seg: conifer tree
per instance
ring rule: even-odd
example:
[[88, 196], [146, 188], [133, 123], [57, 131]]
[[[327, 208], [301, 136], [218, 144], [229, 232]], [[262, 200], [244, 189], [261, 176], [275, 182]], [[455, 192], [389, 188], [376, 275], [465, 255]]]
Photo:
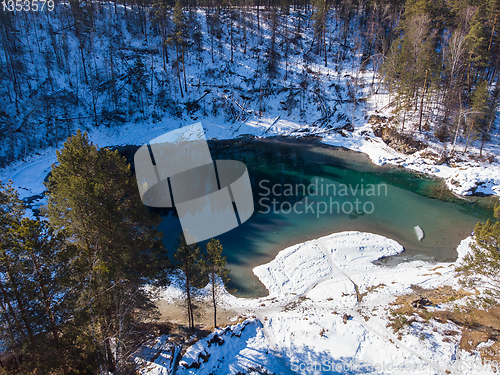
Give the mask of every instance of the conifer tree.
[[484, 288], [484, 293], [477, 296], [474, 301], [486, 308], [499, 305], [500, 301], [500, 223], [500, 206], [496, 205], [494, 209], [494, 216], [498, 220], [494, 223], [489, 220], [485, 223], [478, 222], [475, 227], [474, 241], [471, 246], [471, 251], [466, 254], [457, 270], [461, 275], [460, 282], [465, 286], [472, 287], [480, 287]]
[[472, 96], [472, 105], [471, 114], [469, 120], [469, 125], [467, 138], [464, 150], [464, 154], [467, 150], [467, 148], [472, 135], [475, 132], [482, 132], [487, 126], [485, 122], [486, 118], [486, 112], [488, 108], [489, 98], [488, 90], [488, 86], [486, 81], [482, 81], [478, 83], [478, 84]]
[[290, 43], [289, 28], [288, 24], [290, 15], [290, 5], [288, 0], [282, 0], [281, 3], [281, 12], [280, 10], [281, 15], [283, 31], [282, 36], [283, 40], [282, 47], [283, 55], [285, 62], [285, 70], [284, 81], [286, 81], [288, 77], [288, 67], [289, 63]]
[[188, 319], [188, 324], [190, 331], [194, 330], [194, 315], [196, 292], [195, 287], [199, 285], [201, 274], [200, 264], [201, 252], [199, 246], [195, 243], [188, 245], [185, 236], [189, 236], [189, 234], [181, 234], [178, 240], [178, 244], [177, 249], [174, 255], [175, 260], [178, 262], [178, 267], [182, 272], [182, 286], [186, 304]]
[[7, 347], [13, 347], [26, 344], [30, 346], [34, 361], [37, 362], [40, 358], [36, 348], [36, 342], [34, 326], [34, 318], [30, 310], [27, 306], [28, 302], [24, 297], [25, 289], [22, 283], [22, 274], [17, 259], [20, 255], [12, 237], [12, 228], [20, 222], [25, 211], [22, 202], [19, 200], [17, 192], [12, 187], [12, 182], [5, 186], [0, 184], [0, 305], [1, 309], [0, 324], [7, 333], [0, 342]]
[[44, 372], [61, 371], [65, 374], [69, 373], [69, 368], [85, 371], [96, 371], [92, 361], [85, 363], [85, 359], [92, 356], [92, 351], [76, 347], [76, 337], [83, 344], [86, 335], [80, 324], [80, 315], [75, 308], [78, 286], [75, 282], [71, 265], [76, 250], [73, 245], [67, 243], [63, 231], [55, 234], [46, 221], [23, 218], [24, 208], [15, 191], [10, 185], [4, 186], [0, 184], [0, 221], [1, 225], [0, 258], [0, 329], [4, 334], [0, 336], [0, 346], [5, 349], [11, 349], [17, 354], [23, 355], [22, 370], [29, 372], [35, 369]]
[[11, 250], [17, 271], [18, 284], [23, 292], [21, 297], [26, 300], [25, 305], [29, 307], [34, 331], [42, 334], [46, 337], [36, 341], [36, 346], [45, 357], [41, 365], [48, 369], [61, 368], [64, 374], [69, 373], [69, 362], [72, 367], [76, 365], [71, 348], [74, 344], [71, 339], [72, 335], [61, 335], [71, 329], [84, 337], [79, 327], [74, 325], [79, 319], [74, 304], [78, 287], [72, 275], [71, 262], [74, 256], [75, 247], [67, 243], [63, 230], [56, 235], [45, 221], [24, 218], [19, 222], [14, 224], [10, 231], [13, 242], [13, 246]]
[[184, 84], [184, 91], [187, 92], [187, 86], [185, 66], [185, 55], [186, 33], [186, 23], [184, 13], [181, 5], [179, 1], [176, 1], [173, 12], [174, 34], [169, 40], [174, 42], [176, 50], [177, 62], [176, 60], [177, 68], [177, 73], [180, 91], [182, 98], [184, 96], [182, 88], [181, 78], [180, 73], [180, 64], [182, 63], [183, 68]]
[[168, 47], [168, 33], [169, 15], [171, 8], [170, 1], [166, 0], [158, 0], [153, 3], [154, 10], [155, 10], [154, 14], [153, 23], [158, 25], [159, 30], [161, 39], [162, 49], [161, 47], [162, 53], [163, 70], [166, 71], [166, 66], [169, 62]]
[[[79, 308], [85, 309], [100, 357], [101, 367], [119, 371], [122, 359], [126, 357], [124, 343], [134, 335], [125, 335], [143, 314], [153, 307], [142, 285], [147, 282], [152, 282], [168, 264], [158, 264], [165, 259], [160, 233], [154, 229], [161, 219], [153, 214], [141, 203], [130, 167], [118, 153], [105, 148], [99, 149], [89, 141], [87, 134], [79, 132], [74, 136], [67, 139], [62, 150], [57, 152], [58, 165], [53, 165], [51, 175], [47, 184], [48, 192], [48, 203], [45, 211], [56, 233], [64, 230], [78, 250], [72, 269], [82, 288], [78, 297]], [[111, 345], [115, 339], [116, 345]]]
[[316, 42], [316, 54], [320, 57], [323, 52], [324, 54], [325, 67], [327, 66], [326, 45], [326, 27], [327, 5], [326, 0], [316, 0], [312, 2], [316, 10], [312, 16], [315, 21], [314, 30], [314, 39]]
[[275, 78], [278, 71], [279, 62], [280, 56], [276, 48], [277, 44], [276, 42], [277, 38], [277, 30], [279, 22], [278, 18], [278, 14], [275, 7], [273, 7], [270, 15], [271, 29], [271, 33], [270, 44], [267, 50], [267, 73], [270, 78]]
[[[483, 20], [479, 18], [475, 18], [466, 38], [466, 46], [468, 55], [467, 78], [467, 83], [468, 93], [471, 92], [474, 82], [475, 72], [478, 72], [485, 67], [488, 56], [488, 40], [484, 29]], [[475, 67], [476, 71], [473, 71]]]
[[217, 306], [219, 305], [220, 295], [224, 286], [223, 284], [229, 281], [228, 274], [231, 271], [225, 268], [227, 263], [226, 257], [222, 257], [222, 246], [219, 241], [220, 240], [212, 239], [206, 244], [206, 251], [203, 255], [203, 258], [201, 262], [201, 267], [204, 271], [204, 272], [208, 277], [212, 300], [212, 304], [214, 311], [214, 327], [217, 327]]

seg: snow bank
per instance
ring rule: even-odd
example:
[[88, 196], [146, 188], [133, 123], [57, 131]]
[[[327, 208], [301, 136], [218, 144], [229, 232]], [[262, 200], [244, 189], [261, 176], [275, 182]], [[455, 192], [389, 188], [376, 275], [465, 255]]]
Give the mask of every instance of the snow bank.
[[[414, 284], [428, 289], [446, 285], [458, 287], [454, 263], [429, 264], [421, 261], [401, 264], [395, 267], [381, 267], [371, 264], [374, 260], [403, 252], [403, 247], [395, 241], [374, 234], [355, 232], [342, 232], [311, 241], [285, 249], [270, 263], [255, 268], [254, 272], [271, 292], [266, 301], [273, 297], [283, 301], [253, 312], [261, 318], [272, 348], [286, 361], [288, 369], [317, 373], [328, 373], [335, 367], [341, 373], [393, 373], [402, 374], [418, 372], [425, 374], [433, 374], [449, 370], [455, 373], [491, 373], [489, 368], [482, 365], [477, 357], [459, 349], [459, 335], [451, 340], [446, 332], [461, 330], [454, 323], [420, 322], [412, 323], [401, 338], [396, 336], [388, 326], [388, 307], [397, 295], [411, 292]], [[467, 253], [472, 237], [462, 241], [458, 249], [460, 259]], [[288, 293], [297, 293], [294, 300], [289, 299]], [[269, 370], [278, 373], [280, 369], [274, 368]]]
[[500, 166], [493, 164], [493, 165], [462, 168], [455, 169], [449, 177], [445, 179], [448, 188], [457, 194], [461, 195], [480, 194], [500, 196]]
[[455, 260], [455, 264], [459, 264], [465, 256], [468, 253], [470, 249], [470, 245], [474, 242], [474, 237], [470, 236], [465, 239], [461, 241], [457, 248], [457, 250], [458, 256], [456, 262]]
[[[493, 374], [491, 368], [482, 365], [479, 356], [459, 349], [461, 328], [450, 322], [444, 323], [418, 318], [400, 331], [401, 336], [395, 334], [389, 326], [390, 304], [399, 295], [412, 292], [414, 284], [424, 288], [434, 288], [445, 285], [458, 287], [454, 263], [440, 263], [432, 264], [421, 261], [402, 263], [394, 267], [383, 267], [372, 265], [374, 260], [400, 253], [405, 249], [395, 241], [375, 234], [357, 232], [341, 232], [284, 249], [270, 262], [255, 268], [254, 272], [270, 291], [270, 296], [257, 299], [243, 299], [226, 294], [223, 304], [244, 314], [257, 316], [236, 325], [217, 330], [187, 349], [177, 372], [193, 374], [213, 374], [263, 373], [286, 374], [300, 373], [321, 374], [325, 373], [430, 374], [450, 372], [454, 374]], [[473, 239], [469, 237], [461, 242], [457, 250], [459, 254], [458, 262], [466, 254]], [[448, 308], [445, 303], [433, 309]], [[155, 372], [141, 372], [150, 375]], [[450, 332], [458, 332], [450, 336]]]
[[170, 337], [167, 335], [162, 335], [151, 342], [142, 346], [134, 356], [134, 360], [138, 367], [139, 372], [143, 374], [158, 375], [165, 375], [174, 373], [175, 360], [180, 353], [181, 347], [170, 341]]
[[[428, 174], [444, 179], [449, 189], [459, 195], [482, 194], [500, 195], [500, 163], [464, 162], [454, 167], [443, 165], [437, 165], [435, 161], [428, 159], [420, 152], [410, 155], [405, 155], [390, 148], [379, 138], [374, 136], [372, 126], [363, 121], [357, 121], [354, 132], [341, 135], [336, 132], [321, 134], [322, 142], [329, 145], [346, 148], [367, 154], [374, 164], [383, 165], [387, 163], [400, 166], [416, 172]], [[263, 118], [253, 118], [236, 126], [228, 124], [221, 119], [202, 120], [205, 131], [206, 139], [233, 139], [243, 135], [263, 137], [313, 134], [318, 129], [286, 120], [261, 117]], [[12, 179], [22, 198], [40, 194], [45, 190], [43, 182], [50, 170], [52, 164], [56, 162], [55, 149], [62, 149], [62, 142], [58, 148], [49, 148], [38, 154], [33, 155], [11, 165], [0, 171], [0, 182]], [[177, 119], [168, 119], [158, 123], [146, 122], [113, 129], [102, 128], [92, 129], [89, 134], [90, 140], [101, 147], [127, 145], [142, 145], [154, 138], [183, 126], [191, 124]]]
[[312, 285], [331, 273], [332, 269], [325, 255], [317, 245], [307, 243], [294, 246], [281, 251], [275, 259], [269, 263], [254, 268], [253, 272], [267, 288], [272, 296], [284, 293], [294, 293], [298, 294], [303, 293]]
[[394, 241], [379, 235], [359, 232], [342, 232], [290, 247], [280, 252], [272, 262], [254, 268], [254, 273], [266, 287], [272, 296], [283, 294], [302, 294], [326, 278], [354, 269], [368, 269], [374, 267], [371, 262], [380, 258], [397, 254], [403, 251], [403, 247]]
[[193, 373], [197, 370], [209, 373], [218, 368], [221, 362], [232, 358], [237, 359], [240, 354], [240, 351], [246, 349], [246, 341], [255, 337], [263, 325], [255, 318], [249, 318], [237, 324], [221, 329], [217, 329], [207, 337], [200, 340], [188, 348], [179, 363], [178, 374], [189, 373]]

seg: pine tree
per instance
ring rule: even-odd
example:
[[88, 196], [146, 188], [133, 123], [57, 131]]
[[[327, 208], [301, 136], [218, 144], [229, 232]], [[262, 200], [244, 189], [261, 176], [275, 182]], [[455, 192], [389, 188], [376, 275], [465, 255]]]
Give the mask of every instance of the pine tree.
[[[468, 54], [467, 79], [468, 94], [471, 92], [474, 81], [475, 73], [478, 73], [480, 69], [483, 69], [488, 58], [488, 40], [486, 34], [485, 36], [484, 24], [483, 20], [479, 18], [473, 20], [473, 23], [466, 37], [466, 46]], [[475, 67], [476, 72], [472, 71]]]
[[220, 46], [222, 38], [221, 16], [220, 13], [221, 11], [219, 5], [215, 10], [211, 8], [207, 10], [206, 14], [207, 32], [210, 36], [211, 54], [211, 58], [213, 64], [214, 62], [214, 50], [215, 40], [216, 38]]
[[230, 270], [226, 269], [227, 260], [222, 255], [223, 248], [219, 241], [220, 240], [212, 239], [206, 244], [206, 253], [203, 254], [203, 258], [201, 262], [201, 267], [207, 275], [210, 287], [213, 307], [214, 311], [214, 327], [217, 327], [217, 306], [219, 305], [220, 295], [224, 286], [223, 284], [229, 281], [228, 275]]
[[21, 367], [28, 372], [35, 370], [46, 372], [53, 370], [69, 373], [69, 368], [84, 370], [96, 370], [92, 363], [82, 364], [79, 360], [93, 354], [84, 349], [76, 347], [75, 336], [79, 336], [81, 343], [86, 335], [79, 325], [79, 315], [75, 308], [76, 293], [78, 286], [74, 281], [71, 261], [75, 254], [75, 247], [67, 243], [63, 230], [56, 235], [45, 221], [23, 218], [24, 208], [11, 186], [4, 187], [0, 183], [0, 220], [2, 228], [0, 246], [0, 328], [5, 334], [0, 336], [0, 347], [14, 350], [16, 354], [25, 356]]
[[484, 293], [477, 296], [474, 301], [485, 307], [497, 306], [500, 302], [500, 220], [500, 206], [496, 205], [494, 209], [494, 215], [497, 220], [494, 224], [489, 220], [485, 223], [478, 222], [475, 227], [474, 241], [471, 246], [471, 250], [463, 259], [460, 265], [456, 270], [461, 273], [460, 281], [464, 286], [471, 287], [480, 287], [485, 288]]
[[61, 368], [65, 374], [69, 372], [68, 362], [72, 367], [76, 365], [71, 357], [71, 351], [66, 350], [75, 343], [67, 339], [71, 336], [63, 337], [61, 333], [70, 328], [81, 333], [79, 328], [67, 323], [71, 320], [76, 318], [74, 303], [78, 286], [72, 276], [71, 261], [75, 253], [75, 247], [67, 243], [63, 230], [56, 235], [45, 221], [23, 218], [20, 223], [15, 223], [10, 230], [14, 245], [11, 250], [15, 258], [18, 279], [23, 292], [22, 296], [26, 300], [25, 305], [29, 307], [33, 320], [34, 331], [48, 335], [45, 339], [37, 340], [37, 345], [44, 354], [43, 365], [48, 369]]
[[85, 35], [89, 35], [85, 32], [88, 31], [86, 22], [86, 15], [82, 7], [80, 2], [76, 0], [70, 0], [71, 11], [74, 21], [75, 32], [79, 42], [79, 47], [82, 67], [84, 74], [85, 81], [88, 85], [89, 81], [87, 71], [87, 63], [85, 59], [86, 49], [84, 37]]
[[19, 345], [30, 345], [31, 351], [35, 363], [41, 359], [37, 350], [34, 326], [34, 317], [27, 305], [29, 302], [24, 297], [26, 290], [22, 282], [22, 274], [18, 261], [19, 253], [12, 235], [12, 228], [20, 222], [25, 211], [22, 202], [19, 200], [17, 192], [12, 187], [12, 181], [7, 186], [3, 186], [0, 182], [0, 303], [1, 309], [0, 322], [3, 330], [7, 331], [8, 335], [3, 336], [0, 340], [3, 346], [10, 347], [15, 347]]
[[279, 25], [278, 14], [275, 8], [273, 6], [270, 17], [271, 25], [271, 33], [270, 44], [267, 50], [267, 71], [268, 75], [271, 79], [277, 76], [280, 57], [276, 47], [277, 33], [278, 23]]
[[201, 252], [199, 246], [195, 243], [188, 245], [186, 241], [185, 234], [181, 234], [178, 240], [178, 244], [177, 249], [174, 255], [175, 260], [178, 262], [178, 267], [182, 272], [182, 283], [187, 310], [188, 320], [188, 324], [190, 331], [194, 330], [194, 314], [196, 293], [195, 288], [199, 284], [201, 273], [200, 264]]
[[[124, 157], [106, 148], [99, 149], [89, 141], [87, 134], [79, 132], [74, 136], [67, 139], [62, 150], [57, 152], [59, 165], [53, 165], [51, 175], [47, 184], [48, 192], [48, 202], [45, 212], [56, 233], [64, 230], [78, 250], [73, 266], [73, 271], [83, 289], [79, 292], [79, 308], [84, 309], [88, 317], [88, 323], [95, 338], [95, 344], [101, 359], [101, 366], [119, 371], [126, 354], [125, 343], [134, 336], [130, 333], [141, 314], [151, 311], [152, 305], [142, 285], [154, 280], [168, 264], [158, 264], [165, 259], [160, 233], [154, 229], [161, 219], [153, 214], [141, 203], [134, 179]], [[110, 345], [114, 339], [117, 346]]]
[[283, 55], [285, 62], [285, 70], [284, 81], [286, 81], [288, 77], [288, 68], [289, 62], [290, 44], [289, 29], [288, 25], [290, 14], [290, 5], [288, 0], [281, 0], [281, 18], [283, 21], [283, 29], [282, 36], [283, 40], [282, 47]]
[[[5, 64], [1, 64], [5, 72], [4, 72], [3, 76], [7, 78], [9, 82], [8, 87], [6, 91], [7, 97], [11, 103], [14, 101], [16, 111], [19, 115], [20, 106], [19, 105], [22, 98], [22, 76], [25, 69], [25, 65], [22, 58], [22, 50], [23, 48], [19, 36], [19, 32], [15, 24], [15, 17], [12, 12], [4, 12], [6, 11], [0, 13], [0, 45], [3, 49], [3, 53], [5, 57]], [[14, 99], [13, 101], [12, 94], [14, 94]]]
[[486, 81], [482, 81], [478, 83], [478, 84], [472, 96], [472, 103], [471, 114], [469, 120], [469, 127], [468, 134], [464, 150], [464, 154], [467, 150], [467, 148], [473, 132], [483, 132], [486, 127], [486, 115], [488, 108], [489, 99], [488, 86]]
[[484, 125], [481, 130], [481, 144], [480, 148], [479, 157], [482, 158], [483, 150], [485, 142], [491, 139], [490, 134], [494, 122], [496, 118], [496, 110], [498, 101], [500, 98], [500, 88], [497, 86], [495, 86], [490, 101], [486, 116], [485, 117], [485, 121]]
[[175, 44], [177, 61], [176, 59], [177, 69], [177, 73], [180, 91], [182, 98], [184, 96], [182, 88], [181, 78], [180, 73], [180, 64], [182, 63], [183, 67], [184, 83], [184, 91], [187, 92], [187, 86], [185, 64], [185, 46], [187, 42], [186, 28], [186, 24], [183, 10], [181, 5], [179, 1], [176, 1], [173, 12], [174, 34], [169, 40]]
[[153, 3], [153, 6], [155, 11], [154, 13], [153, 24], [158, 25], [159, 30], [160, 34], [162, 47], [161, 48], [162, 54], [163, 70], [166, 71], [166, 66], [169, 62], [168, 47], [168, 38], [169, 18], [169, 14], [171, 10], [171, 6], [170, 1], [166, 0], [158, 0]]
[[320, 56], [324, 52], [325, 67], [327, 66], [326, 45], [326, 27], [327, 5], [326, 0], [316, 0], [312, 2], [316, 11], [313, 14], [313, 18], [315, 22], [314, 29], [314, 40], [317, 44], [315, 50], [317, 55]]

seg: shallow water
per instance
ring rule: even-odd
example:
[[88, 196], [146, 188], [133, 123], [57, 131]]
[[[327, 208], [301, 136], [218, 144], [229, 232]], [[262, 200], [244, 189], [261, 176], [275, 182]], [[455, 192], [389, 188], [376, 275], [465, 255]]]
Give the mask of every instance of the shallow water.
[[[327, 146], [313, 140], [265, 139], [261, 140], [242, 139], [227, 141], [209, 141], [213, 159], [233, 159], [242, 161], [247, 165], [252, 185], [255, 204], [255, 211], [252, 217], [239, 227], [218, 237], [222, 244], [231, 270], [229, 288], [236, 289], [235, 294], [239, 296], [254, 297], [267, 295], [266, 289], [252, 273], [252, 267], [271, 261], [280, 250], [292, 245], [340, 231], [353, 230], [375, 233], [394, 239], [403, 245], [405, 250], [402, 254], [379, 262], [383, 264], [393, 264], [409, 259], [422, 259], [432, 261], [453, 261], [456, 257], [456, 248], [461, 240], [469, 235], [477, 222], [491, 218], [491, 210], [496, 199], [472, 197], [465, 199], [457, 198], [444, 187], [442, 181], [417, 174], [392, 166], [376, 166], [363, 154]], [[173, 251], [181, 228], [175, 215], [169, 212], [162, 224], [165, 245]], [[418, 224], [426, 235], [419, 241], [414, 229]], [[272, 206], [272, 199], [276, 199], [275, 211]]]

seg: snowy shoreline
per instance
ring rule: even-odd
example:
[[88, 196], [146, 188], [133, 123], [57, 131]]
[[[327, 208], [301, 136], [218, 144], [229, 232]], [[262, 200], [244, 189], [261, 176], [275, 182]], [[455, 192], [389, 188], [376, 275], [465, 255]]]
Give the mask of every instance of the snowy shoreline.
[[[394, 267], [381, 267], [371, 264], [373, 260], [399, 253], [404, 249], [394, 241], [378, 235], [358, 232], [341, 232], [283, 249], [270, 263], [256, 267], [254, 271], [270, 292], [269, 296], [257, 299], [242, 299], [226, 294], [224, 306], [240, 311], [242, 315], [258, 317], [249, 323], [222, 333], [230, 350], [222, 349], [208, 356], [209, 346], [198, 345], [207, 353], [200, 357], [194, 352], [194, 358], [209, 358], [196, 369], [178, 368], [178, 373], [210, 374], [215, 367], [227, 374], [233, 374], [253, 368], [263, 367], [277, 374], [296, 373], [294, 366], [329, 361], [330, 365], [358, 368], [359, 372], [382, 373], [440, 373], [448, 369], [455, 373], [470, 373], [471, 366], [479, 373], [491, 373], [490, 369], [481, 367], [479, 356], [459, 349], [460, 336], [449, 338], [444, 331], [462, 331], [456, 324], [434, 322], [430, 325], [418, 320], [408, 327], [400, 341], [388, 326], [389, 305], [397, 296], [410, 292], [412, 284], [425, 288], [436, 288], [443, 285], [457, 286], [455, 263], [427, 263], [420, 261], [402, 263]], [[370, 126], [366, 123], [346, 138], [336, 133], [322, 137], [323, 143], [365, 153], [376, 164], [390, 163], [445, 179], [454, 194], [466, 195], [481, 181], [486, 184], [475, 192], [500, 195], [500, 168], [495, 164], [464, 169], [429, 164], [417, 154], [407, 156], [390, 149], [382, 140], [374, 136]], [[12, 179], [22, 199], [44, 192], [43, 180], [56, 160], [54, 147], [0, 171], [0, 180]], [[120, 129], [95, 129], [89, 132], [90, 139], [101, 147], [123, 145], [141, 145], [153, 138], [187, 123], [176, 120], [169, 123], [156, 123], [134, 124]], [[262, 118], [258, 121], [249, 121], [234, 129], [222, 123], [203, 121], [207, 139], [231, 139], [247, 134], [259, 137], [286, 136], [304, 127], [289, 121]], [[144, 360], [149, 375], [169, 373], [166, 362], [173, 359], [166, 354], [155, 358], [155, 363]], [[381, 366], [382, 362], [397, 365], [408, 364], [416, 366], [404, 371], [393, 371]], [[168, 348], [178, 354], [176, 347], [172, 347], [166, 338], [161, 338], [154, 352]], [[471, 238], [462, 241], [457, 250], [459, 254], [458, 262], [466, 251]], [[173, 285], [163, 296], [166, 297], [176, 289]], [[468, 365], [467, 370], [459, 370], [462, 365]], [[459, 186], [454, 185], [455, 180], [462, 182]], [[447, 308], [449, 303], [435, 308]], [[229, 360], [234, 354], [236, 362]]]
[[[446, 286], [459, 289], [454, 265], [467, 253], [472, 237], [463, 240], [457, 249], [459, 256], [455, 263], [428, 263], [421, 261], [403, 263], [393, 267], [383, 267], [372, 265], [374, 260], [398, 254], [405, 249], [397, 242], [379, 235], [359, 232], [341, 232], [292, 246], [283, 250], [269, 263], [255, 267], [254, 272], [270, 291], [269, 296], [255, 299], [238, 298], [226, 293], [223, 300], [223, 307], [238, 311], [241, 317], [238, 324], [217, 330], [188, 349], [180, 360], [177, 374], [209, 374], [214, 372], [228, 374], [247, 373], [249, 369], [260, 368], [275, 374], [303, 373], [314, 374], [335, 372], [342, 368], [343, 373], [409, 374], [414, 373], [430, 374], [443, 373], [447, 370], [455, 374], [493, 374], [489, 365], [482, 365], [479, 354], [460, 350], [460, 334], [450, 338], [447, 332], [462, 332], [461, 328], [452, 322], [426, 321], [418, 317], [397, 335], [389, 326], [391, 315], [390, 305], [398, 296], [411, 293], [415, 287], [431, 289]], [[148, 361], [148, 354], [140, 353], [137, 360], [148, 369], [140, 373], [151, 375], [169, 373], [171, 355]], [[174, 301], [182, 295], [176, 283], [162, 291], [162, 298]], [[427, 308], [433, 312], [460, 306], [463, 301], [451, 301]], [[165, 350], [174, 353], [175, 348], [165, 343]], [[168, 337], [160, 337], [157, 342], [168, 343]]]
[[[374, 136], [372, 127], [366, 123], [356, 129], [346, 137], [335, 132], [325, 135], [314, 134], [313, 128], [285, 120], [278, 120], [270, 118], [261, 118], [230, 126], [217, 119], [210, 119], [215, 122], [202, 120], [207, 139], [228, 140], [244, 135], [267, 138], [277, 136], [301, 137], [305, 135], [318, 135], [323, 144], [337, 147], [341, 147], [366, 154], [375, 165], [389, 164], [402, 167], [418, 173], [422, 173], [443, 179], [450, 191], [459, 196], [476, 195], [489, 195], [500, 196], [500, 165], [497, 161], [490, 164], [468, 161], [453, 167], [445, 165], [437, 165], [435, 160], [426, 159], [429, 148], [411, 155], [406, 155], [392, 149], [383, 142], [381, 138]], [[62, 142], [56, 147], [49, 148], [10, 165], [0, 171], [0, 181], [5, 182], [12, 179], [22, 198], [39, 195], [45, 190], [43, 183], [44, 179], [50, 171], [52, 164], [56, 162], [56, 151], [63, 146]], [[190, 123], [179, 120], [167, 120], [157, 123], [132, 124], [114, 129], [90, 129], [89, 139], [100, 147], [104, 147], [145, 144], [152, 138]]]

